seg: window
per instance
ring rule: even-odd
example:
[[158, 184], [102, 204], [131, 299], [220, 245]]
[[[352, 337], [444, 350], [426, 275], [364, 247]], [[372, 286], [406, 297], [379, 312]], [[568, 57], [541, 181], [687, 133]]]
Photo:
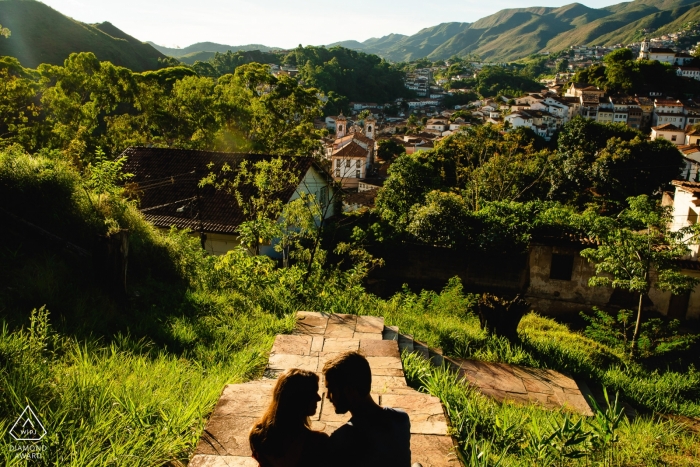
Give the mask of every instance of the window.
[[322, 208], [326, 207], [328, 203], [328, 188], [327, 186], [323, 186], [320, 190], [319, 197], [319, 201]]
[[340, 169], [336, 169], [335, 172], [335, 177], [340, 177]]
[[361, 178], [361, 170], [357, 169], [359, 170], [356, 170], [356, 174], [355, 178], [359, 178], [357, 179]]
[[336, 159], [336, 168], [340, 168], [341, 166], [341, 161], [340, 159]]
[[573, 269], [574, 256], [570, 254], [561, 254], [553, 253], [552, 256], [550, 268], [550, 279], [569, 281], [571, 280]]
[[367, 127], [367, 131], [370, 132], [372, 132], [372, 127], [371, 125]]
[[677, 135], [672, 135], [671, 140], [672, 141], [676, 141], [677, 137]]
[[343, 125], [339, 125], [338, 128], [338, 132], [342, 132], [343, 130]]
[[346, 161], [346, 166], [347, 168], [351, 167], [351, 161], [352, 160], [348, 159]]
[[361, 163], [363, 162], [359, 159], [357, 160], [356, 161], [356, 168], [361, 168]]

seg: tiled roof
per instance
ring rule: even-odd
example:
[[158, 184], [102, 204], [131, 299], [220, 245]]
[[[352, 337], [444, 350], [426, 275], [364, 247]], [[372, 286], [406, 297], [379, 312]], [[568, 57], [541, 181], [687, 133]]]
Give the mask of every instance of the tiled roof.
[[673, 180], [672, 183], [675, 186], [685, 191], [695, 194], [700, 194], [700, 182], [685, 181], [679, 180]]
[[353, 141], [337, 151], [332, 154], [332, 157], [343, 158], [356, 158], [360, 157], [365, 158], [367, 155], [368, 151], [357, 143]]
[[668, 106], [682, 106], [684, 105], [676, 100], [664, 99], [656, 99], [655, 102], [657, 105]]
[[675, 125], [669, 123], [658, 126], [654, 127], [653, 126], [652, 130], [660, 131], [673, 131], [684, 132], [684, 130], [675, 126]]
[[[275, 156], [162, 148], [130, 147], [122, 154], [127, 157], [123, 172], [134, 174], [129, 180], [140, 201], [139, 207], [146, 219], [158, 227], [170, 227], [174, 225], [179, 228], [199, 229], [200, 221], [197, 214], [201, 215], [201, 226], [205, 232], [231, 234], [246, 219], [232, 196], [209, 185], [198, 189], [199, 181], [211, 172], [218, 173], [225, 163], [235, 170], [244, 160], [251, 164], [263, 160], [271, 160]], [[314, 163], [311, 157], [287, 157], [288, 167], [303, 177]], [[288, 201], [296, 189], [296, 184], [278, 195], [281, 200]], [[249, 194], [248, 190], [242, 189], [244, 196]]]
[[677, 53], [673, 50], [669, 48], [650, 48], [649, 52], [651, 53], [664, 54], [675, 54]]
[[370, 207], [374, 207], [375, 200], [377, 196], [378, 189], [366, 190], [368, 191], [358, 192], [352, 193], [345, 195], [343, 200], [346, 204], [351, 205], [355, 204], [358, 205]]
[[696, 145], [679, 145], [677, 147], [680, 152], [684, 154], [691, 154], [700, 152], [700, 147]]

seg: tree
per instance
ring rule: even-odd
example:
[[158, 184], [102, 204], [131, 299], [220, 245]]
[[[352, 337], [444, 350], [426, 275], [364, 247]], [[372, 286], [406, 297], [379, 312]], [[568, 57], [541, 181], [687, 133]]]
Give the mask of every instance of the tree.
[[471, 229], [470, 222], [470, 211], [463, 198], [457, 194], [434, 190], [427, 194], [423, 203], [414, 205], [411, 210], [410, 217], [410, 222], [407, 227], [407, 232], [414, 237], [424, 243], [455, 248], [464, 244], [469, 235]]
[[235, 75], [226, 75], [218, 79], [216, 91], [219, 100], [218, 115], [221, 130], [218, 139], [218, 146], [227, 149], [279, 155], [312, 155], [320, 149], [320, 141], [313, 125], [314, 119], [321, 115], [322, 104], [316, 89], [301, 87], [297, 81], [287, 76], [275, 77], [270, 74], [266, 65], [251, 63], [237, 67]]
[[387, 140], [381, 140], [378, 144], [377, 157], [383, 161], [392, 162], [396, 158], [405, 152], [405, 148], [401, 145], [392, 139]]
[[11, 34], [11, 31], [7, 28], [1, 26], [3, 25], [0, 25], [0, 36], [4, 36], [5, 38], [9, 38]]
[[700, 280], [682, 274], [677, 263], [689, 250], [687, 244], [697, 238], [695, 225], [676, 232], [669, 232], [670, 212], [669, 208], [660, 208], [657, 203], [645, 195], [628, 198], [629, 207], [615, 218], [605, 217], [590, 214], [583, 216], [589, 235], [599, 241], [599, 247], [581, 250], [581, 256], [595, 263], [596, 273], [589, 281], [589, 286], [602, 286], [622, 289], [637, 294], [639, 298], [635, 327], [631, 343], [631, 351], [634, 355], [637, 350], [637, 341], [641, 327], [644, 299], [652, 287], [677, 294], [692, 290]]
[[200, 186], [211, 185], [230, 194], [243, 214], [245, 219], [237, 229], [242, 243], [252, 250], [257, 256], [260, 252], [260, 245], [270, 241], [281, 233], [277, 222], [284, 210], [283, 194], [287, 192], [298, 183], [299, 175], [291, 169], [288, 158], [277, 157], [269, 160], [263, 159], [251, 164], [247, 160], [242, 161], [238, 167], [232, 167], [225, 163], [219, 173], [211, 173], [200, 182]]
[[565, 58], [558, 62], [557, 67], [557, 71], [561, 73], [566, 72], [568, 71], [569, 61], [569, 60]]
[[682, 156], [673, 144], [664, 140], [649, 141], [643, 134], [622, 124], [603, 124], [577, 117], [564, 126], [557, 141], [558, 147], [551, 174], [551, 198], [583, 207], [590, 203], [596, 203], [607, 209], [620, 210], [626, 205], [627, 197], [656, 193], [671, 180], [678, 177], [682, 163]]

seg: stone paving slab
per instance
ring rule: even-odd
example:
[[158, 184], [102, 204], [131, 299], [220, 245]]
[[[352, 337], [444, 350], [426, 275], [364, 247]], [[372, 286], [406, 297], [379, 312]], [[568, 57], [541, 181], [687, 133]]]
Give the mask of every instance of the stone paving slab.
[[271, 354], [287, 354], [305, 356], [309, 356], [311, 351], [312, 341], [313, 337], [309, 335], [277, 335], [275, 341], [271, 350]]
[[460, 463], [455, 453], [455, 447], [452, 438], [448, 436], [426, 435], [412, 434], [411, 439], [412, 464], [418, 462], [424, 467], [459, 467]]
[[328, 321], [330, 315], [324, 313], [299, 311], [297, 314], [297, 322], [294, 333], [297, 334], [311, 334], [322, 335], [325, 333]]
[[282, 354], [274, 354], [269, 357], [268, 369], [274, 372], [282, 372], [293, 368], [297, 368], [313, 372], [316, 372], [319, 364], [319, 357]]
[[203, 455], [195, 455], [189, 462], [188, 467], [259, 467], [259, 463], [251, 457], [227, 456]]
[[400, 358], [400, 355], [397, 341], [387, 340], [362, 340], [360, 343], [360, 347], [359, 351], [366, 357], [391, 357]]
[[500, 363], [494, 363], [464, 359], [449, 359], [449, 361], [469, 383], [476, 387], [482, 393], [500, 401], [507, 400], [524, 404], [535, 403], [550, 409], [557, 409], [564, 407], [584, 415], [593, 415], [592, 411], [576, 382], [571, 378], [552, 370], [533, 369]]

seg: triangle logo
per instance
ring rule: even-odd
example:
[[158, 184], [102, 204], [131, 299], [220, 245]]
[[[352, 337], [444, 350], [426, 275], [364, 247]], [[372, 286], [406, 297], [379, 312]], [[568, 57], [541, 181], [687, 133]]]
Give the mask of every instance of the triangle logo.
[[29, 405], [27, 406], [14, 424], [10, 430], [10, 434], [16, 441], [40, 441], [47, 433], [41, 422]]

